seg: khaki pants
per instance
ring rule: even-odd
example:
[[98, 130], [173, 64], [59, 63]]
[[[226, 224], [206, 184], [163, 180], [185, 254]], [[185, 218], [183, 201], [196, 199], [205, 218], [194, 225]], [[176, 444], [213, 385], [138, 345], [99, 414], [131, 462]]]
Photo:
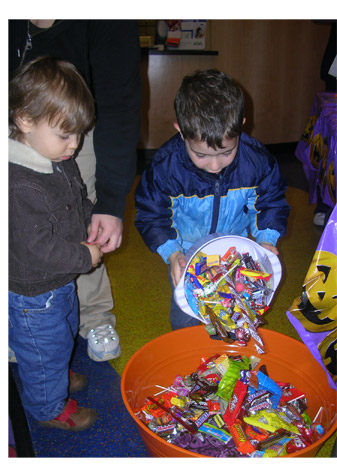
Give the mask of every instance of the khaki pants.
[[[80, 313], [80, 318], [79, 333], [84, 339], [92, 327], [97, 327], [103, 324], [112, 324], [114, 327], [116, 319], [114, 315], [110, 313], [114, 306], [110, 282], [105, 265], [102, 263], [101, 265], [90, 272], [79, 276], [77, 280], [77, 289], [79, 301]], [[94, 204], [96, 200], [95, 185], [95, 178], [96, 160], [93, 145], [93, 130], [85, 137], [83, 145], [76, 159], [82, 178], [87, 187], [88, 197]]]

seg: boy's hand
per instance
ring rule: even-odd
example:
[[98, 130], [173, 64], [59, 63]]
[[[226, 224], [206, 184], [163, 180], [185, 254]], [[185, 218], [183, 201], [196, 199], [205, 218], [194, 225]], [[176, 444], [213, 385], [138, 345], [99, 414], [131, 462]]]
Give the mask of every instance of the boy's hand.
[[263, 242], [261, 242], [260, 245], [265, 248], [269, 250], [275, 254], [276, 255], [280, 254], [279, 253], [276, 247], [269, 243]]
[[89, 250], [91, 255], [92, 265], [92, 267], [96, 267], [101, 261], [102, 255], [103, 257], [103, 253], [101, 250], [101, 246], [98, 244], [90, 244], [85, 242], [81, 242], [81, 244], [85, 245]]
[[179, 282], [182, 275], [184, 269], [186, 265], [185, 256], [184, 254], [178, 251], [169, 256], [169, 260], [171, 268], [171, 276], [173, 283], [174, 287], [176, 287]]

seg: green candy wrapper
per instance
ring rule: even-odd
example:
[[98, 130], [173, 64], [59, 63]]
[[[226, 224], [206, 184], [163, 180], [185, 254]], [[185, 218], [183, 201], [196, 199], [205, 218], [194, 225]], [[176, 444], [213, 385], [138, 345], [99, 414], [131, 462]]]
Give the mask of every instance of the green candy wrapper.
[[229, 359], [228, 361], [229, 365], [220, 382], [217, 389], [216, 395], [225, 400], [228, 401], [230, 400], [236, 383], [240, 378], [240, 370], [249, 370], [250, 366], [250, 359], [244, 355], [241, 360], [237, 360]]

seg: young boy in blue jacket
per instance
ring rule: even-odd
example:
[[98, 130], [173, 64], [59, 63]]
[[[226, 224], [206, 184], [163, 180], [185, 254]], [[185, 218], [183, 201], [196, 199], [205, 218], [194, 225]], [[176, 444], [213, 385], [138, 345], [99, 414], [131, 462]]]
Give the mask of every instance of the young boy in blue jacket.
[[[276, 244], [279, 237], [285, 234], [290, 207], [285, 200], [286, 183], [280, 172], [276, 160], [259, 141], [242, 132], [242, 127], [245, 122], [243, 93], [233, 80], [224, 73], [217, 70], [197, 71], [184, 78], [174, 102], [177, 121], [174, 125], [178, 132], [160, 148], [142, 177], [135, 194], [137, 212], [135, 224], [149, 249], [158, 253], [169, 266], [169, 272], [172, 286], [176, 288], [186, 264], [184, 257], [189, 248], [202, 237], [215, 232], [253, 237], [260, 245], [278, 254]], [[171, 325], [174, 330], [201, 323], [179, 309], [172, 296], [171, 305]]]

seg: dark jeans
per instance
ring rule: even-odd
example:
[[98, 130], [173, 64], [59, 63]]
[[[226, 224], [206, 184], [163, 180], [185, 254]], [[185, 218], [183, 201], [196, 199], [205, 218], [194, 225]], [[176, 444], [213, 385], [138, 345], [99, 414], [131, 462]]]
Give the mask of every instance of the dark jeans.
[[41, 421], [51, 420], [61, 413], [68, 395], [69, 377], [69, 365], [78, 328], [78, 303], [74, 280], [61, 288], [33, 297], [28, 297], [9, 292], [9, 345], [14, 352], [18, 363], [19, 374], [22, 382], [23, 390], [21, 397], [23, 407], [37, 420]]

